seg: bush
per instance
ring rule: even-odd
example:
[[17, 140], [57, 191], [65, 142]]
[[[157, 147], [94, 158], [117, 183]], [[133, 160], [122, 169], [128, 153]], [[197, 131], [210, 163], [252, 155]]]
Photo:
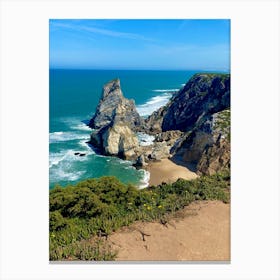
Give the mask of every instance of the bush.
[[169, 215], [182, 208], [195, 200], [221, 200], [227, 204], [229, 201], [229, 193], [230, 175], [228, 171], [224, 171], [223, 173], [210, 176], [203, 176], [194, 180], [188, 181], [181, 179], [172, 184], [168, 184], [164, 183], [158, 186], [139, 190], [133, 186], [124, 184], [120, 182], [114, 177], [104, 177], [97, 179], [90, 179], [80, 182], [74, 186], [68, 186], [64, 188], [57, 186], [52, 190], [50, 190], [50, 260], [74, 259], [93, 260], [106, 260], [114, 258], [116, 254], [113, 252], [101, 242], [93, 244], [86, 240], [94, 236], [107, 236], [122, 226], [127, 226], [138, 220], [146, 221], [163, 220]]

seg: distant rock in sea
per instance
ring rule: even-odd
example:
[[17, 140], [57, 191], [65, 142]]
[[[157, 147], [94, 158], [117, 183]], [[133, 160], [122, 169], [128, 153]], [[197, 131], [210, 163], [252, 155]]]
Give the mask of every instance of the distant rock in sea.
[[90, 143], [99, 148], [103, 154], [118, 156], [125, 159], [134, 159], [137, 157], [135, 151], [139, 146], [138, 139], [134, 131], [137, 127], [141, 125], [143, 121], [138, 113], [137, 113], [134, 101], [125, 98], [122, 93], [119, 79], [114, 79], [103, 86], [103, 93], [96, 110], [96, 113], [90, 121], [89, 126], [96, 129], [91, 135]]

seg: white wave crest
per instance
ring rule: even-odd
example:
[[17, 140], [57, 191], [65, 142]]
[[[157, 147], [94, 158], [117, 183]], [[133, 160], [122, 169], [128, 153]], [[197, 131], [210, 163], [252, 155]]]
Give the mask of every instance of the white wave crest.
[[65, 171], [62, 167], [53, 171], [52, 177], [55, 183], [56, 182], [62, 180], [73, 181], [77, 180], [87, 171], [81, 171], [69, 172]]
[[158, 96], [153, 97], [146, 102], [146, 103], [136, 106], [137, 110], [141, 117], [142, 116], [148, 116], [161, 107], [167, 104], [167, 103], [170, 99], [172, 95], [171, 93], [166, 92]]
[[177, 89], [156, 89], [152, 91], [157, 92], [170, 92], [168, 93], [180, 90], [176, 88]]
[[65, 132], [59, 131], [61, 132], [53, 132], [49, 134], [49, 139], [50, 143], [54, 143], [66, 141], [82, 139], [89, 139], [89, 135], [88, 134], [84, 134], [72, 132]]
[[77, 130], [86, 131], [91, 132], [92, 130], [90, 127], [85, 124], [81, 123], [81, 124], [71, 126], [72, 129]]
[[138, 188], [141, 189], [145, 188], [149, 186], [150, 174], [151, 173], [143, 169], [142, 169], [139, 171], [143, 173], [143, 177], [140, 182], [140, 185], [138, 185]]
[[64, 152], [54, 153], [50, 153], [49, 158], [49, 168], [60, 164], [61, 163], [67, 163], [75, 161], [83, 161], [87, 160], [85, 156], [83, 157], [75, 155], [76, 152], [81, 153], [85, 153], [85, 151], [80, 151], [68, 150]]
[[148, 146], [152, 145], [154, 140], [155, 140], [155, 137], [151, 135], [146, 134], [141, 132], [137, 133], [137, 135], [140, 146]]

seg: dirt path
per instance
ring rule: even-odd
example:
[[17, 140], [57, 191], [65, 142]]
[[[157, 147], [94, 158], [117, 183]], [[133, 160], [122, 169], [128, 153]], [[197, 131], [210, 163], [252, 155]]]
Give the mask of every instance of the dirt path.
[[109, 242], [113, 244], [113, 248], [119, 251], [117, 260], [163, 260], [167, 261], [178, 260], [194, 260], [199, 261], [204, 260], [213, 261], [217, 260], [230, 261], [230, 205], [217, 201], [205, 201], [203, 202], [197, 202], [193, 203], [180, 212], [177, 218], [173, 218], [168, 224], [164, 225], [157, 223], [148, 223], [138, 222], [127, 228], [120, 230], [109, 237]]

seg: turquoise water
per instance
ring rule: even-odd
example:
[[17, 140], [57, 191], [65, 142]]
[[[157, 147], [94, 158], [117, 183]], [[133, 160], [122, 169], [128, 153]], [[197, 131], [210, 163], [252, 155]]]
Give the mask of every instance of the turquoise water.
[[[131, 183], [140, 187], [147, 185], [149, 178], [148, 172], [141, 170], [136, 170], [130, 161], [124, 161], [114, 157], [107, 157], [97, 154], [86, 143], [89, 139], [91, 131], [85, 124], [93, 115], [101, 95], [103, 84], [116, 77], [120, 78], [122, 90], [125, 97], [134, 99], [139, 113], [143, 116], [147, 116], [160, 107], [166, 104], [174, 91], [179, 89], [188, 81], [191, 76], [200, 71], [152, 71], [136, 70], [132, 71], [124, 70], [119, 71], [105, 70], [50, 70], [50, 101], [49, 156], [49, 170], [50, 188], [57, 184], [64, 186], [75, 183], [84, 179], [108, 175], [117, 177], [124, 183]], [[75, 151], [87, 154], [82, 157], [74, 155]]]

